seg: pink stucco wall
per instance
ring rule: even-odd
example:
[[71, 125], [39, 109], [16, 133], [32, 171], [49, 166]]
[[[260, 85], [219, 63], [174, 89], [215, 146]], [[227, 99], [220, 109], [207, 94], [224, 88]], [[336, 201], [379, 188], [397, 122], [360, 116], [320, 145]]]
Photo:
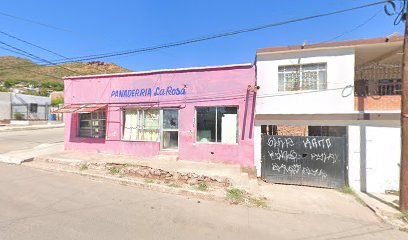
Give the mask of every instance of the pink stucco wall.
[[[73, 104], [100, 103], [108, 103], [107, 114], [106, 139], [78, 138], [78, 114], [65, 114], [65, 149], [72, 150], [131, 155], [148, 157], [162, 154], [159, 142], [139, 141], [122, 141], [121, 109], [127, 107], [153, 108], [176, 107], [180, 109], [179, 116], [179, 151], [175, 153], [183, 160], [223, 162], [238, 164], [245, 166], [253, 166], [254, 162], [253, 157], [253, 131], [255, 96], [253, 92], [247, 91], [248, 85], [255, 86], [255, 68], [252, 64], [231, 66], [178, 70], [168, 70], [120, 75], [69, 78], [65, 78], [65, 105]], [[201, 106], [238, 106], [239, 134], [238, 144], [196, 143], [196, 115], [195, 108]], [[112, 91], [116, 90], [137, 89], [152, 88], [152, 96], [112, 97]], [[167, 88], [168, 86], [181, 89], [185, 87], [186, 95], [173, 95], [153, 96], [156, 88]]]

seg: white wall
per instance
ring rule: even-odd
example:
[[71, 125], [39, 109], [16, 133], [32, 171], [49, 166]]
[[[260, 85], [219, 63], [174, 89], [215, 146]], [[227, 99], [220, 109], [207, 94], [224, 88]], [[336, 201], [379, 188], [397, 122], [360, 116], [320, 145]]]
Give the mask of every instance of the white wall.
[[[354, 112], [354, 92], [353, 88], [343, 88], [349, 85], [354, 85], [354, 49], [331, 49], [329, 50], [307, 50], [294, 53], [279, 53], [264, 55], [258, 55], [256, 64], [257, 68], [257, 84], [260, 88], [257, 93], [256, 114], [305, 114], [328, 113], [347, 113]], [[310, 91], [278, 92], [278, 66], [284, 65], [303, 64], [308, 63], [327, 63], [327, 91]]]
[[389, 121], [389, 124], [376, 125], [370, 124], [349, 126], [349, 183], [352, 188], [358, 191], [377, 193], [383, 193], [387, 190], [399, 190], [400, 167], [399, 169], [401, 145], [399, 121]]
[[361, 156], [360, 133], [360, 126], [359, 126], [353, 125], [355, 126], [349, 126], [348, 129], [348, 178], [349, 186], [355, 190], [360, 191], [361, 191], [361, 174], [360, 170], [361, 162], [360, 160]]
[[10, 105], [11, 101], [10, 97], [10, 93], [4, 92], [0, 92], [0, 120], [6, 120], [10, 119]]
[[387, 190], [399, 190], [400, 163], [401, 139], [401, 135], [400, 127], [366, 127], [366, 139], [367, 141], [366, 146], [367, 148], [366, 157], [367, 192], [383, 192]]
[[44, 105], [50, 106], [51, 102], [50, 98], [49, 97], [37, 96], [21, 94], [12, 94], [12, 104], [26, 104], [26, 106], [16, 106], [18, 105], [13, 106], [13, 111], [23, 113], [25, 116], [27, 113], [27, 107], [31, 104], [38, 104], [37, 112], [35, 113], [29, 113], [29, 118], [34, 120], [38, 119], [42, 119], [46, 120], [48, 117], [49, 109], [48, 107], [44, 107]]
[[259, 125], [255, 125], [254, 128], [254, 164], [256, 168], [257, 172], [257, 177], [261, 177], [261, 142], [262, 138], [261, 133], [261, 126]]

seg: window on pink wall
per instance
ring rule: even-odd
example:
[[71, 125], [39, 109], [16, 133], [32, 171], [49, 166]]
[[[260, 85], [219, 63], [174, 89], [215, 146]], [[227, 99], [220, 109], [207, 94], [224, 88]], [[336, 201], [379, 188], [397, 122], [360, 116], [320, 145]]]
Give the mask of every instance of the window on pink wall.
[[225, 107], [221, 106], [219, 107], [200, 107], [196, 108], [197, 116], [197, 127], [196, 132], [197, 134], [196, 141], [202, 143], [222, 143], [231, 144], [238, 143], [238, 107]]
[[125, 109], [123, 112], [123, 129], [122, 140], [131, 141], [159, 141], [160, 124], [159, 121], [160, 114], [159, 109]]
[[92, 138], [105, 138], [106, 132], [106, 114], [105, 110], [99, 110], [94, 112], [86, 113], [78, 113], [78, 120], [79, 118], [78, 127], [79, 128], [78, 132], [79, 137]]

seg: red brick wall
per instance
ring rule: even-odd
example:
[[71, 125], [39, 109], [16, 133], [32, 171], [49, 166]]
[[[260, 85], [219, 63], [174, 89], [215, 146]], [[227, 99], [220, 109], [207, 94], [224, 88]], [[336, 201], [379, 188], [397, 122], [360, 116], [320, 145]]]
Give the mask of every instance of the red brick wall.
[[277, 135], [290, 136], [307, 136], [308, 134], [308, 127], [306, 126], [277, 126]]
[[389, 96], [376, 96], [358, 97], [354, 97], [354, 109], [357, 110], [361, 111], [366, 110], [400, 110], [401, 106], [401, 96], [399, 95], [393, 95]]

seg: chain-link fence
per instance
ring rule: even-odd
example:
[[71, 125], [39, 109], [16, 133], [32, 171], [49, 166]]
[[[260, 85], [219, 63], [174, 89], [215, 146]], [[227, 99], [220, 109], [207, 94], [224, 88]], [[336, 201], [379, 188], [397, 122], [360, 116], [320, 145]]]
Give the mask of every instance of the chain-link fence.
[[13, 120], [48, 120], [48, 118], [50, 111], [50, 106], [48, 105], [42, 105], [33, 103], [29, 104], [19, 104], [13, 103], [12, 105], [11, 103], [10, 119]]

